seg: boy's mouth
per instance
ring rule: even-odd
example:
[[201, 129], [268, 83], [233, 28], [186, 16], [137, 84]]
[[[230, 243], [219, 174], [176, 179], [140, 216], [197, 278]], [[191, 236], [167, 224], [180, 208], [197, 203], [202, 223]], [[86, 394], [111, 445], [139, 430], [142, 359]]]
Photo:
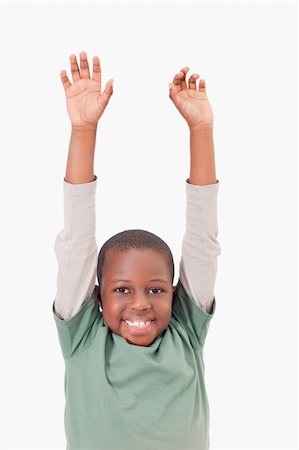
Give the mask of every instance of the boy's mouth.
[[132, 322], [128, 320], [123, 320], [126, 325], [130, 331], [135, 333], [136, 334], [141, 334], [148, 331], [151, 327], [153, 320], [141, 321], [136, 321]]

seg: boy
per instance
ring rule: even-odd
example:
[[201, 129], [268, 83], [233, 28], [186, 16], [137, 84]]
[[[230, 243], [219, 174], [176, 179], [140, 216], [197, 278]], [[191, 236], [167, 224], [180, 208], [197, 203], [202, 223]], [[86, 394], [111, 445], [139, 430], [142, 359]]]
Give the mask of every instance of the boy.
[[[183, 240], [178, 285], [173, 286], [174, 267], [171, 251], [165, 242], [154, 234], [144, 230], [127, 230], [112, 237], [103, 245], [99, 254], [95, 238], [95, 196], [97, 181], [93, 166], [97, 124], [107, 105], [113, 92], [112, 79], [101, 93], [101, 71], [99, 57], [93, 57], [93, 71], [91, 79], [86, 52], [80, 52], [80, 70], [74, 54], [70, 56], [73, 85], [69, 80], [65, 71], [61, 71], [61, 79], [65, 90], [68, 114], [73, 123], [64, 182], [64, 229], [56, 236], [55, 251], [59, 267], [57, 281], [57, 294], [52, 306], [52, 310], [65, 363], [65, 430], [68, 450], [209, 450], [209, 408], [204, 379], [203, 348], [209, 324], [215, 310], [214, 286], [220, 245], [217, 240], [217, 213], [216, 206], [219, 183], [215, 175], [213, 136], [213, 114], [207, 98], [204, 79], [196, 86], [197, 73], [191, 76], [187, 85], [185, 68], [174, 77], [169, 96], [188, 124], [190, 131], [190, 175], [186, 182], [187, 203], [186, 230]], [[99, 285], [94, 285], [97, 272]]]

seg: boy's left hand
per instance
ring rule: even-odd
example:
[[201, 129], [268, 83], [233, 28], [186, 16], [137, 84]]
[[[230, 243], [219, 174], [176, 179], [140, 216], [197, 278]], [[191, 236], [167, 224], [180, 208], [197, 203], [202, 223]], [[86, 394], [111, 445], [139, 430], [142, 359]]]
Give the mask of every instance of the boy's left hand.
[[212, 110], [207, 97], [205, 80], [201, 79], [199, 82], [199, 88], [196, 87], [196, 80], [201, 76], [197, 74], [193, 74], [189, 79], [187, 87], [186, 78], [186, 74], [190, 67], [186, 67], [176, 74], [173, 80], [172, 85], [169, 91], [169, 96], [182, 116], [184, 117], [187, 122], [190, 129], [199, 130], [213, 127], [214, 118]]

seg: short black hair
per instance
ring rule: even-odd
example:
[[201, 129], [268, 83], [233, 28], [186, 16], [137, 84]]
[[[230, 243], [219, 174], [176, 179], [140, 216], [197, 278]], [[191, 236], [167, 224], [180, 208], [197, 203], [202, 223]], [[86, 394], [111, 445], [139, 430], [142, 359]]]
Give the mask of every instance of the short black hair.
[[97, 270], [97, 275], [99, 286], [101, 286], [105, 256], [109, 250], [119, 252], [126, 251], [132, 248], [143, 250], [153, 250], [158, 252], [165, 256], [166, 258], [171, 276], [171, 281], [173, 284], [174, 274], [174, 264], [172, 252], [166, 242], [156, 235], [148, 231], [140, 229], [131, 229], [129, 230], [125, 230], [114, 235], [103, 244], [98, 255]]

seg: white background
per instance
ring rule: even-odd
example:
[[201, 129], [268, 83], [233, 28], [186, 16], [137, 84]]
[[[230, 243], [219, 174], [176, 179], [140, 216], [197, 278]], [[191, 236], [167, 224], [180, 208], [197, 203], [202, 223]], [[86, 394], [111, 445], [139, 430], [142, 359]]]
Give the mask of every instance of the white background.
[[168, 84], [184, 65], [190, 67], [187, 79], [194, 71], [206, 79], [208, 97], [214, 112], [214, 137], [217, 178], [220, 182], [218, 198], [219, 241], [221, 246], [215, 290], [217, 311], [209, 330], [205, 347], [206, 382], [209, 397], [211, 450], [297, 450], [297, 334], [296, 248], [297, 244], [296, 187], [296, 141], [297, 55], [296, 51], [297, 7], [296, 2], [112, 3], [2, 3], [3, 50], [1, 60], [3, 91], [3, 164], [4, 212], [2, 321], [3, 339], [3, 450], [65, 450], [64, 424], [64, 365], [51, 308], [55, 297], [57, 266], [53, 247], [55, 238], [63, 225], [62, 191], [70, 133], [70, 126], [60, 74], [60, 69], [66, 69], [70, 79], [69, 54], [86, 51], [90, 62], [95, 54], [101, 59], [103, 89], [110, 78], [114, 78], [114, 93], [98, 125], [95, 172], [99, 180], [97, 195], [97, 239], [99, 248], [113, 234], [128, 228], [142, 228], [157, 234], [169, 244], [175, 260], [177, 282], [181, 245], [185, 223], [185, 181], [189, 174], [189, 137], [187, 124], [168, 97]]

